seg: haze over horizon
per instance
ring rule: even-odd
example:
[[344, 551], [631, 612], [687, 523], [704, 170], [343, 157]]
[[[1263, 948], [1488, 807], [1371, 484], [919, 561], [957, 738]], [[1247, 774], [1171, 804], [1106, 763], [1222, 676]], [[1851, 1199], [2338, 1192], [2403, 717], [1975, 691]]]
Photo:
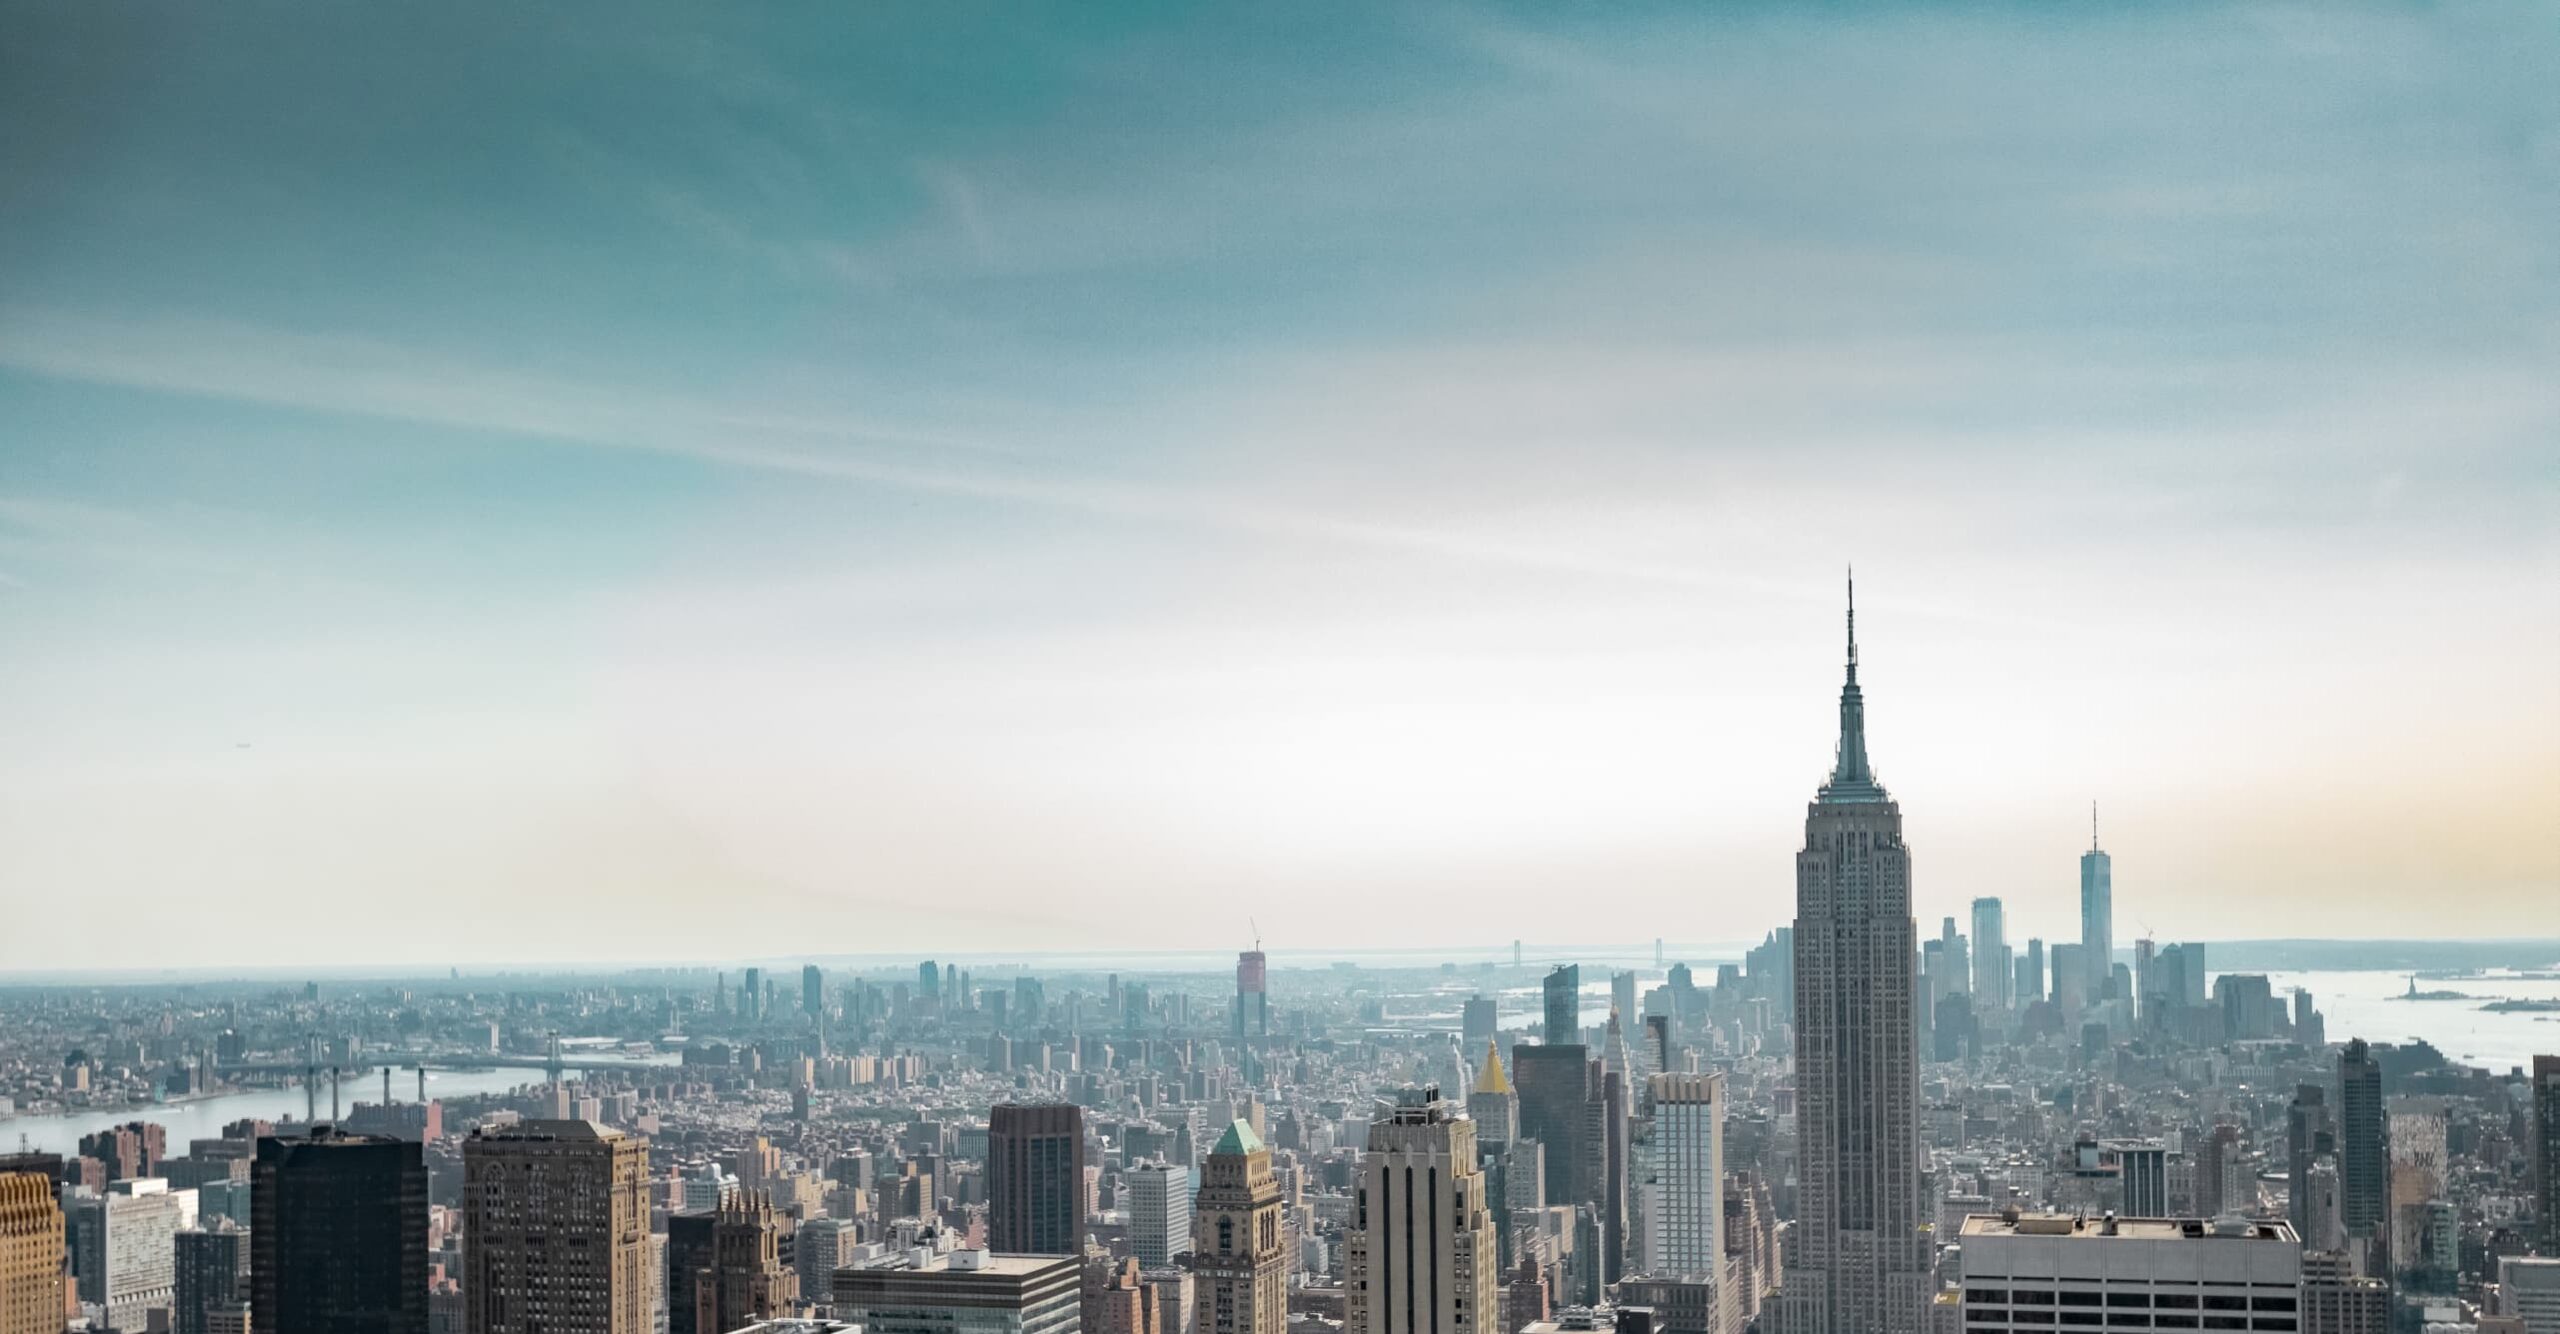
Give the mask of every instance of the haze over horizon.
[[1922, 932], [1979, 894], [2007, 900], [2011, 938], [2071, 939], [2094, 798], [2123, 939], [2560, 937], [2560, 178], [2560, 52], [2548, 9], [1888, 12], [659, 8], [621, 28], [545, 11], [14, 5], [0, 60], [0, 299], [0, 901], [0, 971], [351, 959], [418, 966], [772, 956], [777, 922], [813, 953], [1235, 948], [1253, 917], [1274, 951], [1542, 936], [1588, 912], [1672, 940], [1753, 940], [1791, 915], [1794, 853], [1836, 735], [1843, 565], [1855, 563], [1869, 753], [1906, 817]]

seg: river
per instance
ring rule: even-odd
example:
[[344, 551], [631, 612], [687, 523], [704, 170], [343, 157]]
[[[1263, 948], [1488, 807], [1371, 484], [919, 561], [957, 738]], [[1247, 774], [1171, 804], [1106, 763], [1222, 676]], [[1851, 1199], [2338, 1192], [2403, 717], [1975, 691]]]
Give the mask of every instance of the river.
[[[15, 1151], [23, 1141], [25, 1148], [68, 1155], [74, 1153], [81, 1137], [99, 1130], [141, 1119], [165, 1126], [169, 1154], [182, 1156], [190, 1139], [218, 1137], [224, 1125], [243, 1118], [274, 1120], [303, 1117], [306, 1107], [304, 1088], [287, 1089], [260, 1089], [120, 1110], [84, 1108], [44, 1115], [20, 1115], [0, 1120], [0, 1151]], [[538, 1067], [473, 1071], [429, 1071], [427, 1092], [431, 1098], [455, 1098], [507, 1091], [545, 1078]], [[347, 1079], [340, 1089], [344, 1107], [352, 1108], [355, 1099], [378, 1100], [381, 1092], [379, 1071], [368, 1077]], [[417, 1093], [415, 1071], [395, 1070], [392, 1087], [396, 1101], [412, 1101]], [[328, 1112], [328, 1092], [323, 1086], [318, 1101], [324, 1119]]]

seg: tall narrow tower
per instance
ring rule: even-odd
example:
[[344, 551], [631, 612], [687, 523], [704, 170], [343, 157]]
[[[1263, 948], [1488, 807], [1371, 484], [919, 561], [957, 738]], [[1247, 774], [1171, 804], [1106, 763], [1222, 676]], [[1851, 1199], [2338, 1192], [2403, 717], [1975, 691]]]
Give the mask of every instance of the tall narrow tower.
[[1839, 738], [1834, 769], [1808, 810], [1805, 845], [1797, 857], [1797, 913], [1793, 927], [1798, 1137], [1801, 1181], [1797, 1253], [1788, 1260], [1778, 1326], [1788, 1334], [1905, 1334], [1923, 1329], [1932, 1287], [1932, 1245], [1924, 1224], [1916, 1116], [1915, 955], [1909, 858], [1898, 807], [1868, 765], [1851, 587], [1845, 681], [1839, 703]]
[[2080, 858], [2080, 890], [2082, 925], [2082, 963], [2086, 974], [2084, 998], [2092, 1005], [2108, 998], [2113, 976], [2111, 857], [2099, 847], [2096, 824], [2096, 805], [2092, 804], [2092, 847]]
[[1270, 1151], [1245, 1121], [1235, 1120], [1227, 1127], [1203, 1164], [1191, 1239], [1195, 1322], [1198, 1334], [1284, 1334], [1288, 1324], [1283, 1195], [1272, 1170]]

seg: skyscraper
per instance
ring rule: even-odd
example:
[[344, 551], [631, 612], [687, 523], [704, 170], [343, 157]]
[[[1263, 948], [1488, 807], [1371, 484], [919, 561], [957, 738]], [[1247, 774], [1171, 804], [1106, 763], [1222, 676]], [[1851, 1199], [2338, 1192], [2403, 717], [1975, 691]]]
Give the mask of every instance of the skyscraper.
[[2014, 979], [2010, 950], [2005, 939], [2005, 915], [2002, 900], [1996, 897], [1982, 897], [1972, 901], [1972, 958], [1974, 1009], [1977, 1014], [2006, 1009], [2012, 1004]]
[[2086, 971], [2083, 994], [2086, 1001], [2093, 1004], [2108, 998], [2113, 968], [2111, 857], [2097, 845], [2096, 806], [2092, 804], [2092, 845], [2080, 859], [2080, 894], [2082, 929], [2082, 966]]
[[798, 1295], [797, 1274], [782, 1264], [779, 1253], [780, 1219], [764, 1190], [739, 1190], [709, 1211], [673, 1215], [668, 1219], [667, 1274], [669, 1334], [724, 1334], [757, 1321], [790, 1314]]
[[2309, 1244], [2315, 1244], [2310, 1214], [2313, 1195], [2310, 1185], [2311, 1166], [2322, 1156], [2335, 1152], [2335, 1132], [2331, 1125], [2325, 1089], [2318, 1084], [2297, 1085], [2297, 1091], [2287, 1110], [2287, 1139], [2288, 1213], [2297, 1233]]
[[2547, 1255], [2560, 1256], [2560, 1055], [2535, 1055], [2532, 1064], [2532, 1115], [2535, 1200], [2541, 1235], [2540, 1248]]
[[0, 1173], [0, 1334], [59, 1334], [64, 1328], [64, 1299], [62, 1279], [66, 1243], [65, 1220], [49, 1177], [35, 1172]]
[[1581, 1036], [1579, 966], [1572, 964], [1561, 964], [1553, 967], [1544, 980], [1542, 1041], [1549, 1045], [1578, 1044]]
[[1897, 805], [1871, 771], [1866, 751], [1852, 600], [1835, 767], [1808, 810], [1805, 845], [1796, 858], [1797, 912], [1794, 924], [1800, 1245], [1786, 1272], [1779, 1319], [1786, 1334], [1914, 1334], [1922, 1328], [1934, 1283], [1922, 1202], [1916, 1114], [1915, 929], [1911, 914], [1910, 862]]
[[1505, 1151], [1517, 1136], [1519, 1128], [1519, 1103], [1502, 1062], [1498, 1043], [1488, 1037], [1484, 1042], [1485, 1060], [1474, 1078], [1468, 1100], [1469, 1115], [1476, 1123], [1480, 1150], [1489, 1153]]
[[203, 1228], [180, 1231], [175, 1238], [175, 1295], [171, 1316], [172, 1334], [209, 1334], [217, 1311], [230, 1311], [247, 1302], [250, 1290], [251, 1258], [249, 1230], [225, 1218]]
[[1191, 1245], [1192, 1188], [1189, 1168], [1159, 1160], [1132, 1164], [1127, 1171], [1130, 1197], [1127, 1213], [1132, 1251], [1138, 1263], [1151, 1269], [1171, 1266]]
[[803, 1002], [804, 1013], [813, 1018], [822, 1014], [824, 1006], [824, 972], [817, 964], [804, 965], [802, 978]]
[[1196, 1334], [1285, 1334], [1288, 1325], [1286, 1279], [1289, 1267], [1283, 1225], [1283, 1195], [1272, 1169], [1270, 1151], [1245, 1121], [1231, 1121], [1202, 1165], [1200, 1189], [1195, 1204], [1191, 1246]]
[[988, 1152], [989, 1246], [998, 1253], [1029, 1255], [1080, 1254], [1083, 1240], [1084, 1142], [1081, 1109], [1071, 1104], [1000, 1104], [991, 1110]]
[[1257, 948], [1239, 953], [1236, 974], [1236, 999], [1231, 1026], [1232, 1035], [1240, 1041], [1264, 1038], [1269, 1035], [1267, 984], [1267, 960], [1263, 951]]
[[1373, 1121], [1346, 1234], [1346, 1334], [1499, 1334], [1501, 1317], [1496, 1231], [1474, 1140], [1474, 1126], [1455, 1105], [1439, 1099], [1437, 1087], [1401, 1090]]
[[1602, 1200], [1602, 1175], [1605, 1169], [1604, 1094], [1586, 1048], [1580, 1045], [1521, 1045], [1514, 1048], [1512, 1074], [1518, 1093], [1518, 1134], [1542, 1145], [1543, 1192], [1548, 1205], [1599, 1205]]
[[1640, 1157], [1636, 1193], [1641, 1223], [1640, 1269], [1653, 1277], [1721, 1280], [1723, 1273], [1724, 1174], [1723, 1169], [1724, 1084], [1721, 1073], [1651, 1075], [1648, 1090], [1653, 1113]]
[[2379, 1066], [2365, 1040], [2358, 1038], [2347, 1043], [2340, 1056], [2340, 1095], [2338, 1101], [2338, 1139], [2342, 1225], [2351, 1245], [2368, 1242], [2386, 1229], [2388, 1206], [2389, 1142]]
[[1496, 1037], [1498, 1030], [1498, 1003], [1492, 998], [1479, 994], [1463, 1002], [1461, 1036], [1464, 1050], [1472, 1052], [1482, 1048]]
[[651, 1334], [655, 1298], [651, 1284], [649, 1170], [647, 1140], [582, 1121], [530, 1121], [474, 1132], [464, 1145], [464, 1280], [468, 1334]]
[[252, 1328], [265, 1334], [427, 1334], [427, 1174], [419, 1142], [344, 1134], [322, 1126], [305, 1139], [260, 1138], [252, 1177]]

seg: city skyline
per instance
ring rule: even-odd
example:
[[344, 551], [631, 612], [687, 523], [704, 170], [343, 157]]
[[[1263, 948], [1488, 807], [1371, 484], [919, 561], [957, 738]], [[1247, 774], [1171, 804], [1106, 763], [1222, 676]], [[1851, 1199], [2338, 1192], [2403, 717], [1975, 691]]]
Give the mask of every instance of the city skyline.
[[[1826, 730], [1839, 568], [1859, 563], [1892, 780], [1928, 833], [1913, 912], [1925, 924], [1999, 897], [2010, 939], [2078, 940], [2074, 871], [2092, 798], [2121, 867], [2114, 939], [2560, 937], [2560, 846], [2511, 835], [2560, 808], [2560, 466], [2560, 275], [2546, 231], [2560, 203], [2544, 110], [2560, 55], [2529, 10], [2339, 14], [2245, 5], [2216, 13], [1332, 12], [1332, 23], [1120, 11], [990, 16], [663, 10], [627, 31], [521, 15], [494, 56], [478, 14], [28, 8], [0, 62], [1, 169], [16, 186], [0, 240], [0, 902], [113, 904], [145, 932], [7, 932], [0, 971], [347, 959], [385, 966], [766, 957], [767, 922], [856, 954], [949, 948], [920, 902], [972, 901], [985, 949], [1235, 948], [1253, 910], [1273, 952], [1442, 940], [1450, 901], [1531, 940], [1559, 896], [1601, 897], [1636, 937], [1741, 938], [1788, 920], [1795, 805]], [[367, 914], [281, 910], [340, 903], [411, 905], [396, 936]]]

